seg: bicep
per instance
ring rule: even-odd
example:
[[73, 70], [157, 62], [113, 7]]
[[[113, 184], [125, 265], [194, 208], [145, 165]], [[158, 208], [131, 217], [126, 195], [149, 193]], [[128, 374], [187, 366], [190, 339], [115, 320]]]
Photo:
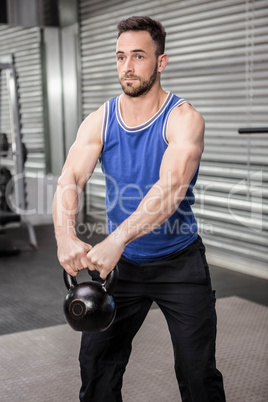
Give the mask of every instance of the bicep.
[[186, 185], [190, 183], [195, 174], [200, 162], [201, 157], [201, 153], [199, 149], [194, 145], [190, 145], [178, 146], [174, 144], [170, 144], [164, 154], [161, 165], [160, 170], [160, 179], [164, 180], [170, 184], [175, 186], [182, 185]]
[[160, 170], [160, 177], [167, 179], [168, 178], [171, 183], [182, 185], [180, 184], [189, 184], [196, 172], [201, 158], [204, 146], [204, 121], [201, 115], [195, 111], [186, 107], [186, 111], [184, 112], [180, 111], [174, 115], [169, 123], [168, 131], [169, 137], [169, 144], [163, 158]]
[[85, 119], [79, 128], [75, 142], [71, 147], [68, 153], [65, 164], [62, 171], [62, 178], [67, 177], [64, 181], [69, 180], [69, 181], [73, 180], [80, 188], [83, 188], [85, 184], [90, 177], [94, 170], [100, 154], [102, 150], [101, 135], [101, 129], [102, 123], [101, 119], [93, 115]]
[[96, 165], [99, 156], [101, 151], [101, 145], [91, 143], [83, 145], [76, 141], [70, 150], [65, 163], [62, 173], [62, 175], [72, 175], [75, 182], [81, 187], [83, 187], [92, 174]]

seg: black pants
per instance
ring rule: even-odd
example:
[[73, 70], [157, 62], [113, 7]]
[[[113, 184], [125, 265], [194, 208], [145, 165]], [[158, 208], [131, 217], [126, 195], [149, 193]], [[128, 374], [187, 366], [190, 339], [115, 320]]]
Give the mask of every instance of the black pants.
[[118, 265], [120, 274], [115, 294], [117, 309], [115, 321], [107, 331], [99, 333], [83, 333], [80, 354], [80, 361], [82, 385], [80, 392], [80, 402], [121, 402], [122, 378], [130, 356], [132, 340], [141, 326], [154, 300], [165, 316], [171, 336], [174, 351], [175, 363], [175, 370], [181, 395], [183, 402], [224, 402], [225, 398], [221, 373], [216, 369], [215, 356], [216, 323], [215, 302], [215, 295], [211, 288], [209, 271], [205, 256], [205, 250], [200, 237], [195, 242], [180, 252], [162, 260], [151, 263], [136, 264], [122, 257]]

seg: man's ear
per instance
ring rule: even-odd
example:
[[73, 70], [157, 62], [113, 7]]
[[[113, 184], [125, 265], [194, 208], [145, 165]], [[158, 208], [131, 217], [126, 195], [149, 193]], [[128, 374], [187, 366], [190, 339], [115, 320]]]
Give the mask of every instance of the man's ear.
[[168, 62], [168, 56], [167, 54], [163, 54], [158, 57], [158, 72], [163, 72], [166, 67], [166, 66]]

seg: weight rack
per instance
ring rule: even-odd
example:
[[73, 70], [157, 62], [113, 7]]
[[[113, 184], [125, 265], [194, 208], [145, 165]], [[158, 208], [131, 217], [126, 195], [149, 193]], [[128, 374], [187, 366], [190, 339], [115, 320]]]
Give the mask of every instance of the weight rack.
[[[37, 242], [34, 228], [30, 222], [26, 219], [27, 203], [27, 197], [25, 175], [25, 170], [24, 166], [27, 158], [27, 149], [25, 145], [22, 141], [21, 126], [19, 104], [19, 93], [14, 55], [5, 56], [0, 58], [0, 72], [5, 71], [6, 75], [10, 120], [10, 134], [11, 144], [9, 144], [7, 135], [1, 132], [0, 156], [1, 178], [2, 178], [1, 193], [2, 200], [7, 198], [7, 189], [14, 197], [14, 202], [11, 207], [9, 202], [4, 209], [0, 209], [0, 228], [10, 224], [16, 223], [27, 228], [31, 248], [37, 249]], [[10, 179], [8, 176], [10, 171], [6, 168], [1, 166], [1, 159], [10, 155], [12, 159], [12, 173]], [[9, 253], [5, 248], [9, 245], [4, 243], [2, 247], [0, 244], [0, 255], [5, 255]], [[11, 251], [12, 254], [12, 246]]]

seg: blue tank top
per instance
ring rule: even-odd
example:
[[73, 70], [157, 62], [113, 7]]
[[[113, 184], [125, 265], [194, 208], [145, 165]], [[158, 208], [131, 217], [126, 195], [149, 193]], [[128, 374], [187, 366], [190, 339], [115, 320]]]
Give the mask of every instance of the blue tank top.
[[[150, 120], [143, 124], [135, 127], [128, 127], [122, 119], [120, 112], [120, 97], [114, 98], [105, 103], [105, 108], [102, 133], [103, 149], [100, 159], [102, 170], [105, 176], [106, 188], [106, 207], [108, 231], [112, 232], [127, 218], [135, 211], [141, 201], [149, 190], [159, 179], [159, 172], [163, 155], [168, 145], [167, 136], [167, 124], [169, 116], [172, 110], [187, 101], [172, 94], [168, 93], [165, 101], [161, 108]], [[132, 242], [126, 246], [123, 255], [130, 260], [136, 262], [148, 262], [163, 258], [168, 255], [178, 252], [197, 239], [197, 223], [191, 208], [194, 201], [193, 187], [196, 181], [198, 173], [198, 169], [190, 184], [185, 197], [176, 211], [166, 222], [156, 229]]]

